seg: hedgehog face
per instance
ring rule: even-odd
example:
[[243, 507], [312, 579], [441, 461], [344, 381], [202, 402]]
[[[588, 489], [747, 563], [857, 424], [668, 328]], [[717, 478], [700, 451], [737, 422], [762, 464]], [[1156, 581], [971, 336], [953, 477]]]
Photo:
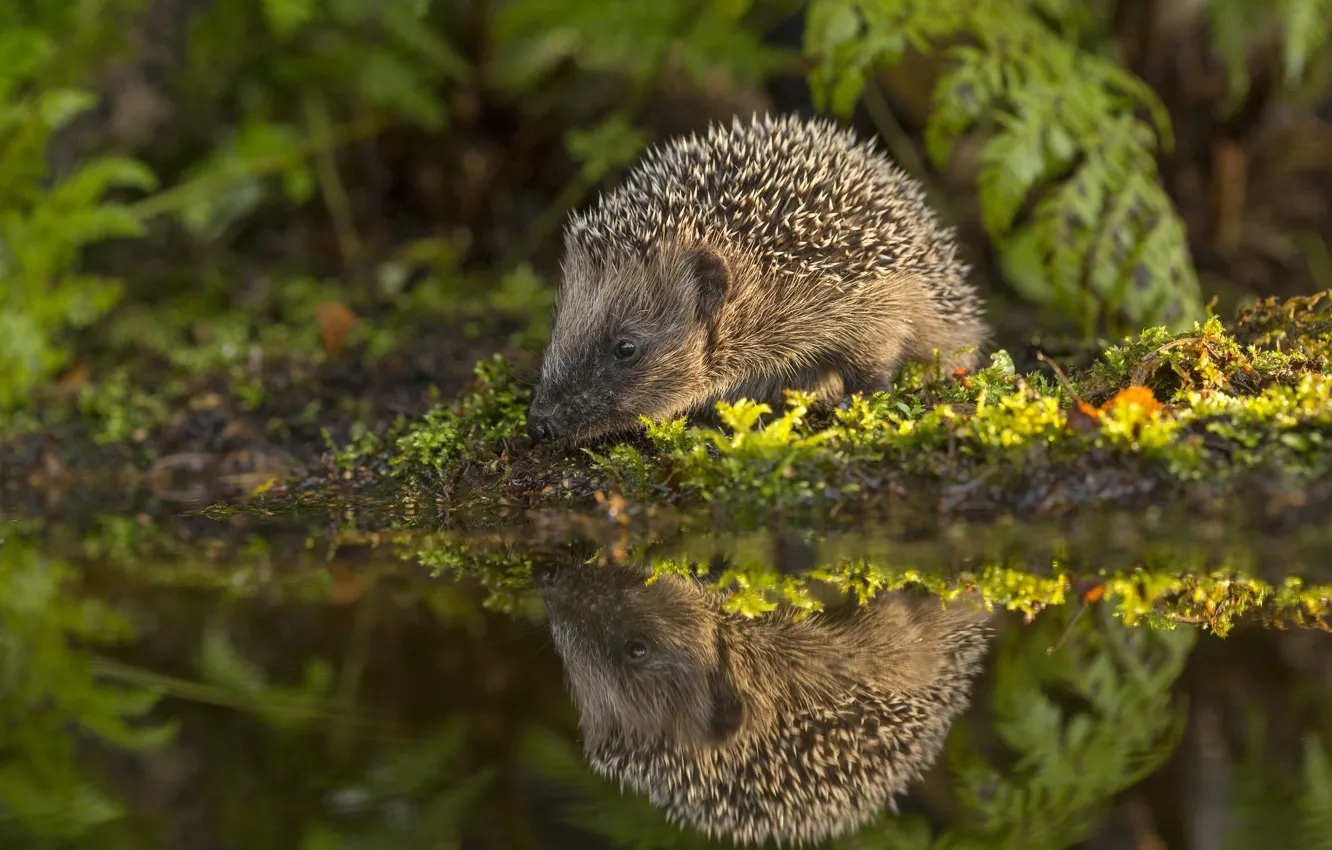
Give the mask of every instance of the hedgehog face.
[[737, 731], [744, 713], [719, 653], [717, 606], [700, 587], [686, 579], [666, 575], [645, 586], [643, 571], [614, 567], [576, 567], [563, 570], [541, 588], [540, 595], [547, 612], [553, 642], [564, 663], [567, 681], [579, 714], [586, 747], [594, 748], [609, 740], [633, 741], [641, 745], [664, 744], [701, 748], [725, 739]]
[[535, 441], [562, 440], [581, 442], [640, 427], [640, 417], [658, 420], [683, 414], [711, 394], [708, 367], [717, 317], [726, 294], [727, 275], [719, 257], [706, 250], [662, 250], [612, 266], [594, 261], [575, 248], [565, 257], [564, 276], [550, 342], [543, 359], [541, 379], [528, 414], [528, 432]]

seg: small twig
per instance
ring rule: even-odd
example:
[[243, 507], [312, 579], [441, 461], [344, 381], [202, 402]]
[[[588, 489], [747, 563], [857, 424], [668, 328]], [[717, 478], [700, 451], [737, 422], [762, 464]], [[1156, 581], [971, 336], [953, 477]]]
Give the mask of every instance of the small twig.
[[[315, 151], [314, 163], [322, 195], [330, 213], [339, 247], [345, 261], [358, 275], [361, 271], [361, 242], [357, 232], [351, 203], [339, 174], [337, 164], [330, 146]], [[326, 104], [319, 94], [307, 91], [302, 98], [306, 123], [312, 137], [331, 137], [331, 125]]]
[[1064, 644], [1082, 615], [1092, 604], [1105, 596], [1106, 589], [1104, 584], [1094, 583], [1080, 593], [1081, 605], [1058, 640], [1054, 645], [1047, 647], [1046, 654], [1052, 654]]
[[1083, 401], [1072, 385], [1064, 372], [1059, 365], [1043, 353], [1038, 351], [1036, 355], [1038, 360], [1050, 366], [1056, 377], [1075, 404], [1082, 405]]
[[[1130, 378], [1132, 385], [1144, 385], [1147, 373], [1151, 371], [1151, 367], [1159, 360], [1162, 353], [1179, 346], [1203, 341], [1202, 337], [1186, 337], [1173, 340], [1157, 348], [1144, 358], [1136, 365]], [[1212, 353], [1209, 346], [1208, 353]]]
[[945, 197], [931, 178], [931, 171], [917, 151], [917, 147], [895, 116], [876, 79], [871, 75], [864, 90], [862, 101], [868, 115], [887, 146], [893, 158], [923, 186], [931, 204], [941, 215], [949, 210]]
[[234, 183], [279, 171], [298, 161], [309, 157], [321, 151], [378, 135], [391, 126], [391, 120], [379, 118], [355, 122], [339, 128], [325, 137], [313, 138], [287, 152], [256, 161], [243, 171], [232, 170], [212, 172], [176, 185], [134, 203], [130, 207], [133, 214], [143, 220], [176, 211], [192, 202], [197, 195], [219, 192]]

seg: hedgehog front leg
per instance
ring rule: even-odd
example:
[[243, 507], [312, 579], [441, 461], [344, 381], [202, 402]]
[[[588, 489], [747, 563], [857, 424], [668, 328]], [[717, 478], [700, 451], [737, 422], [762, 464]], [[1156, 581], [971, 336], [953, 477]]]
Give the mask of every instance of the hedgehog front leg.
[[851, 397], [858, 392], [867, 398], [877, 392], [891, 392], [896, 377], [901, 367], [900, 358], [894, 358], [885, 364], [872, 367], [852, 367], [843, 373], [844, 392], [841, 398], [841, 406], [849, 404]]
[[844, 379], [840, 370], [821, 363], [796, 369], [793, 373], [768, 372], [744, 382], [725, 396], [732, 401], [741, 397], [769, 404], [776, 412], [785, 408], [785, 390], [795, 390], [810, 393], [820, 400], [832, 403], [844, 393]]

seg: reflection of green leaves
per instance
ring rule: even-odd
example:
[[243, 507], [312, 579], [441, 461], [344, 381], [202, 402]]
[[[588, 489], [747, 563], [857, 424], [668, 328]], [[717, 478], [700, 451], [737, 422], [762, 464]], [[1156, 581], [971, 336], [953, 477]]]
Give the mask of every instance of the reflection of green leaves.
[[[1186, 718], [1176, 705], [1171, 686], [1180, 674], [1198, 633], [1192, 629], [1165, 630], [1129, 628], [1107, 617], [1085, 619], [1062, 647], [1047, 655], [1065, 625], [1060, 617], [1050, 616], [1029, 632], [1009, 639], [1001, 655], [994, 697], [997, 734], [1016, 756], [1016, 763], [1002, 773], [977, 757], [954, 754], [954, 766], [960, 776], [958, 795], [974, 816], [976, 835], [996, 844], [1021, 838], [1028, 847], [1064, 847], [1087, 838], [1100, 810], [1113, 795], [1151, 773], [1173, 751]], [[1082, 705], [1076, 710], [1054, 695], [1073, 695]]]
[[238, 699], [275, 728], [292, 728], [305, 725], [316, 719], [323, 719], [330, 709], [325, 700], [332, 690], [333, 669], [325, 659], [313, 659], [306, 663], [302, 685], [294, 688], [279, 686], [269, 682], [263, 670], [239, 653], [226, 635], [220, 622], [211, 622], [204, 631], [199, 660], [200, 674], [202, 682], [222, 687], [231, 699]]
[[1224, 846], [1225, 850], [1247, 850], [1273, 846], [1301, 847], [1307, 850], [1329, 850], [1332, 846], [1332, 762], [1317, 735], [1307, 732], [1304, 740], [1303, 769], [1297, 773], [1291, 770], [1290, 762], [1281, 755], [1275, 757], [1267, 745], [1268, 722], [1253, 700], [1247, 700], [1247, 721], [1243, 755], [1239, 761], [1229, 793], [1230, 816]]
[[929, 850], [934, 842], [929, 824], [922, 818], [914, 816], [881, 816], [877, 823], [868, 828], [833, 843], [832, 847], [836, 850]]
[[1300, 798], [1302, 835], [1300, 845], [1308, 850], [1332, 850], [1332, 756], [1318, 737], [1310, 735], [1305, 738], [1304, 790]]
[[[439, 727], [430, 737], [400, 748], [387, 760], [375, 768], [362, 788], [361, 801], [343, 813], [349, 815], [380, 812], [379, 823], [370, 828], [349, 828], [340, 842], [328, 842], [327, 837], [318, 846], [341, 847], [351, 850], [395, 850], [406, 847], [437, 847], [457, 843], [462, 827], [481, 795], [493, 781], [495, 772], [489, 768], [463, 775], [469, 730], [465, 717], [455, 716]], [[390, 809], [399, 809], [408, 801], [413, 811], [410, 817], [388, 817]]]
[[166, 742], [174, 733], [174, 725], [131, 725], [129, 720], [145, 715], [157, 702], [158, 694], [147, 689], [114, 687], [95, 679], [88, 645], [117, 642], [130, 636], [128, 623], [103, 604], [67, 594], [71, 570], [26, 544], [10, 541], [0, 544], [0, 715], [6, 720], [0, 727], [0, 825], [12, 818], [22, 830], [41, 835], [71, 836], [121, 815], [121, 807], [81, 773], [75, 762], [71, 725], [114, 747], [149, 750]]

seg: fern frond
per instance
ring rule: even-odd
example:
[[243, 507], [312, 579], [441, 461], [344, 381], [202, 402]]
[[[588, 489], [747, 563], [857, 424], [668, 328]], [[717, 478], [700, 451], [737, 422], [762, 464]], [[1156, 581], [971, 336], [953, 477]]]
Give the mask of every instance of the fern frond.
[[1206, 9], [1213, 47], [1226, 72], [1228, 84], [1227, 98], [1222, 106], [1225, 112], [1235, 108], [1248, 93], [1251, 84], [1249, 62], [1251, 53], [1267, 39], [1275, 36], [1280, 47], [1282, 84], [1287, 91], [1294, 90], [1307, 80], [1316, 57], [1322, 56], [1332, 44], [1332, 0], [1280, 0], [1275, 4], [1261, 0], [1209, 0]]
[[1180, 218], [1160, 184], [1156, 158], [1173, 144], [1167, 111], [1150, 87], [1114, 62], [1079, 48], [1048, 24], [1075, 31], [1085, 25], [1086, 9], [1056, 0], [890, 0], [816, 0], [811, 6], [805, 49], [818, 61], [809, 79], [817, 105], [845, 115], [859, 98], [867, 69], [900, 61], [907, 47], [947, 46], [947, 66], [936, 84], [924, 142], [931, 161], [942, 167], [964, 133], [984, 135], [978, 180], [983, 224], [1016, 288], [1032, 301], [1060, 308], [1090, 334], [1100, 325], [1112, 333], [1126, 333], [1150, 324], [1186, 328], [1204, 315], [1201, 293]]

